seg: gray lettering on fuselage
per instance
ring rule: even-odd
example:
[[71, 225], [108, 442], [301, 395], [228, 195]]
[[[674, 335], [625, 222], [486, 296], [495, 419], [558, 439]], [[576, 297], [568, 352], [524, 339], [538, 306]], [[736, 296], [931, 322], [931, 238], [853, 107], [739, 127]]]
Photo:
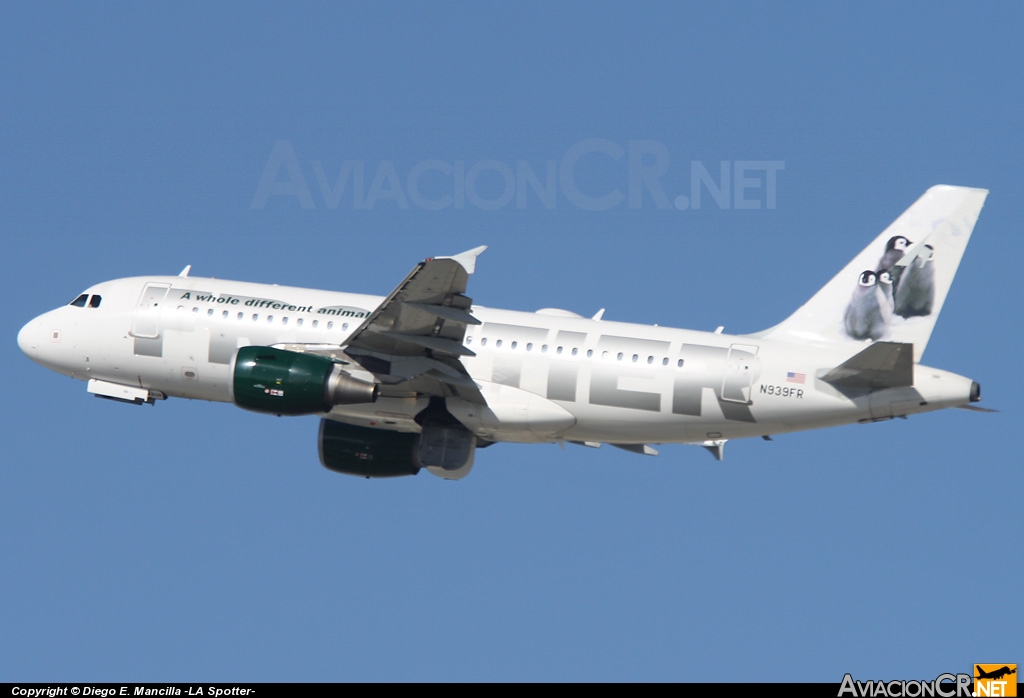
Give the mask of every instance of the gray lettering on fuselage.
[[680, 357], [684, 362], [683, 368], [677, 373], [673, 387], [673, 414], [700, 416], [703, 388], [712, 388], [717, 396], [722, 384], [728, 350], [720, 347], [684, 344], [681, 348]]
[[134, 354], [140, 356], [162, 357], [163, 353], [163, 335], [154, 338], [134, 337]]
[[730, 421], [757, 422], [751, 411], [749, 405], [735, 402], [719, 400], [719, 405], [725, 418]]
[[623, 389], [619, 387], [620, 378], [628, 377], [647, 378], [651, 377], [651, 372], [640, 368], [633, 369], [625, 367], [646, 362], [648, 356], [665, 356], [669, 350], [669, 342], [607, 335], [599, 338], [597, 349], [597, 359], [594, 363], [590, 389], [590, 404], [660, 412], [661, 396], [659, 392], [652, 392]]
[[492, 382], [516, 388], [520, 387], [522, 362], [521, 359], [508, 357], [496, 357], [494, 361], [492, 376]]
[[756, 357], [758, 347], [751, 345], [743, 345], [735, 344], [730, 347], [725, 374], [723, 380], [721, 399], [748, 405], [751, 401], [751, 388], [756, 372], [759, 376], [759, 363]]
[[[673, 389], [673, 414], [700, 416], [703, 389], [708, 388], [713, 390], [725, 418], [732, 421], [756, 422], [748, 404], [750, 384], [753, 376], [760, 373], [758, 360], [755, 355], [734, 346], [731, 355], [728, 348], [685, 344], [680, 349], [680, 357], [684, 362], [675, 379]], [[732, 384], [727, 381], [727, 370], [730, 360], [737, 365], [736, 379]], [[722, 388], [728, 384], [732, 398], [723, 399]], [[745, 400], [738, 403], [737, 399]]]
[[[547, 389], [547, 398], [553, 400], [567, 401], [572, 402], [576, 401], [579, 367], [578, 361], [572, 360], [574, 358], [571, 353], [573, 349], [582, 350], [586, 340], [586, 333], [559, 331], [555, 340], [556, 352], [549, 367]], [[559, 348], [562, 353], [558, 354]]]
[[208, 362], [214, 364], [221, 364], [228, 365], [233, 357], [237, 350], [237, 337], [234, 335], [229, 335], [219, 332], [211, 332], [209, 342]]
[[485, 323], [481, 332], [482, 336], [489, 337], [492, 342], [503, 340], [503, 349], [509, 349], [512, 341], [517, 341], [520, 345], [519, 350], [525, 349], [525, 342], [542, 343], [546, 340], [548, 332], [546, 329], [498, 323]]
[[640, 371], [618, 371], [614, 373], [595, 373], [591, 381], [590, 400], [591, 404], [659, 412], [661, 399], [660, 394], [620, 389], [618, 385], [620, 377], [634, 376], [638, 377], [642, 375]]
[[[521, 387], [523, 363], [527, 344], [532, 343], [536, 345], [532, 350], [539, 352], [541, 346], [547, 339], [547, 330], [538, 328], [498, 323], [485, 323], [481, 329], [481, 336], [486, 337], [496, 353], [492, 375], [493, 382], [517, 388]], [[517, 347], [512, 349], [515, 342]]]

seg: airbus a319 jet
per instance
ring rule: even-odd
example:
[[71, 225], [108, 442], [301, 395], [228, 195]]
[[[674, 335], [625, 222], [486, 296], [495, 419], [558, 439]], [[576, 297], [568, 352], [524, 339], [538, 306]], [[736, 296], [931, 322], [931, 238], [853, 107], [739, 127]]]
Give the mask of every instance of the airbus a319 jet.
[[987, 195], [987, 190], [935, 185], [796, 312], [776, 326], [753, 334], [733, 335], [614, 322], [557, 309], [521, 312], [477, 306], [465, 291], [483, 247], [422, 262], [386, 297], [191, 277], [187, 266], [180, 275], [118, 279], [90, 287], [69, 304], [32, 319], [18, 334], [20, 349], [41, 366], [87, 382], [90, 394], [137, 405], [175, 397], [225, 402], [268, 415], [319, 415], [318, 453], [324, 467], [363, 478], [414, 475], [422, 468], [447, 479], [461, 479], [472, 469], [476, 450], [499, 442], [607, 444], [640, 454], [657, 455], [651, 444], [682, 443], [703, 445], [721, 460], [726, 440], [890, 419], [952, 407], [976, 408], [981, 388], [972, 379], [919, 364]]

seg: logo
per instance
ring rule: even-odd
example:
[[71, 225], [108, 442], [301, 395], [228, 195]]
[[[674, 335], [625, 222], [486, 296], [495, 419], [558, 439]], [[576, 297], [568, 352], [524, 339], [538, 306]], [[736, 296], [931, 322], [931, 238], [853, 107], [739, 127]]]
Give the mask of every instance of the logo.
[[966, 698], [971, 694], [970, 690], [971, 676], [965, 673], [942, 673], [933, 681], [917, 680], [895, 680], [887, 681], [875, 680], [863, 681], [855, 680], [848, 672], [844, 677], [837, 698], [848, 696], [855, 698]]
[[1017, 664], [974, 664], [974, 696], [987, 698], [992, 696], [1003, 697], [1017, 696]]
[[975, 664], [973, 675], [973, 692], [971, 688], [971, 675], [963, 673], [944, 673], [931, 681], [916, 680], [864, 681], [855, 680], [849, 673], [845, 674], [837, 698], [848, 696], [856, 698], [966, 698], [970, 695], [974, 698], [1009, 698], [1017, 696], [1017, 664]]

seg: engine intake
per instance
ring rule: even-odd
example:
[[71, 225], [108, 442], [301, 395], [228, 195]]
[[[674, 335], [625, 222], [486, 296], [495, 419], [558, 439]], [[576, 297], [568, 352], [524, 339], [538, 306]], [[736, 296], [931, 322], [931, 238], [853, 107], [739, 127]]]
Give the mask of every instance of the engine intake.
[[354, 378], [337, 363], [325, 357], [266, 347], [250, 346], [239, 349], [236, 356], [233, 372], [234, 401], [238, 406], [255, 411], [280, 415], [301, 415], [328, 412], [335, 405], [375, 402], [379, 390], [375, 383]]

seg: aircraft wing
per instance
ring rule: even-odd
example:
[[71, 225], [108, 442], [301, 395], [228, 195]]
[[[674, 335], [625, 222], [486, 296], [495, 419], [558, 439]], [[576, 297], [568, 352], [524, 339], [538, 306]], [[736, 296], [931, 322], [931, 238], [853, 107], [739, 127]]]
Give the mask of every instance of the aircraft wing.
[[474, 272], [476, 259], [487, 247], [481, 246], [454, 256], [430, 258], [418, 264], [386, 299], [353, 333], [343, 348], [346, 353], [383, 383], [382, 390], [396, 394], [407, 392], [448, 397], [458, 397], [481, 404], [486, 402], [461, 361], [461, 357], [476, 355], [463, 345], [467, 325], [481, 324], [471, 313], [472, 299], [465, 295], [469, 275]]

